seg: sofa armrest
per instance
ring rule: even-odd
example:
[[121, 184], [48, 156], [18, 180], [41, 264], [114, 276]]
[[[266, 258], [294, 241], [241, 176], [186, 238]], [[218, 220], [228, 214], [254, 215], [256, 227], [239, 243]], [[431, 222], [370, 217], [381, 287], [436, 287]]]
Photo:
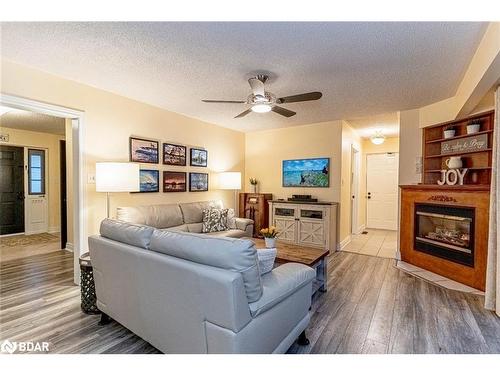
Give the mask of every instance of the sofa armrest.
[[[262, 276], [263, 292], [262, 297], [258, 300], [249, 304], [252, 317], [255, 317], [270, 309], [303, 287], [307, 287], [311, 290], [308, 294], [310, 297], [312, 293], [312, 282], [316, 276], [315, 270], [305, 265], [297, 263], [286, 263], [274, 269], [270, 272]], [[310, 305], [311, 301], [310, 299], [304, 302]]]
[[244, 218], [235, 218], [235, 224], [236, 228], [246, 232], [248, 237], [252, 237], [253, 235], [253, 229], [254, 221], [250, 219]]

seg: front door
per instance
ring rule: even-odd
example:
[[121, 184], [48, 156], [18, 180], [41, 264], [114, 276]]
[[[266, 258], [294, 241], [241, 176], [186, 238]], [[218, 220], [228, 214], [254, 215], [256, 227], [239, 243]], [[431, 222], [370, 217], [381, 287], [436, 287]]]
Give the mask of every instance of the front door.
[[367, 177], [367, 227], [376, 229], [397, 230], [398, 212], [398, 167], [399, 159], [397, 153], [385, 153], [383, 154], [368, 154], [366, 171]]
[[0, 235], [6, 234], [21, 233], [25, 231], [24, 224], [24, 147], [0, 146]]

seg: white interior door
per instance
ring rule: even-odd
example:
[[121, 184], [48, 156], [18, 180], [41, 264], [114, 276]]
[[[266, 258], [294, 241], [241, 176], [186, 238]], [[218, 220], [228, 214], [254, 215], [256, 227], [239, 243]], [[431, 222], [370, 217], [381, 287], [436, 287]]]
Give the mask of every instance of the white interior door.
[[359, 151], [352, 147], [351, 150], [351, 233], [354, 234], [358, 233], [359, 227], [358, 221], [359, 201], [359, 163]]
[[42, 149], [25, 148], [25, 200], [25, 234], [31, 234], [48, 232], [48, 201], [47, 197], [48, 191], [48, 168], [47, 151]]
[[397, 230], [398, 212], [398, 166], [399, 160], [398, 153], [387, 153], [383, 154], [367, 154], [367, 166], [366, 170], [367, 178], [367, 227], [370, 228], [392, 230]]

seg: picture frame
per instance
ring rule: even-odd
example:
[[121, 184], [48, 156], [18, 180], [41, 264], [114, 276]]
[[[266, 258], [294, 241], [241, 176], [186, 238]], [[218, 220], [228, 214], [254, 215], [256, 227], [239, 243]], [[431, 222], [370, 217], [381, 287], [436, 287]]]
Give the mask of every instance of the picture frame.
[[139, 169], [140, 183], [140, 188], [139, 193], [146, 193], [159, 192], [159, 170], [145, 169]]
[[153, 140], [134, 137], [129, 137], [129, 158], [130, 162], [134, 162], [154, 164], [159, 164], [159, 142]]
[[187, 150], [186, 146], [168, 143], [163, 143], [163, 165], [182, 166], [186, 166], [187, 162]]
[[204, 149], [195, 148], [191, 148], [190, 151], [190, 166], [201, 167], [207, 167], [208, 159], [208, 151]]
[[317, 158], [295, 159], [282, 161], [282, 186], [285, 187], [328, 188], [330, 185], [330, 158], [326, 157]]
[[208, 183], [209, 185], [208, 177], [209, 177], [208, 173], [189, 172], [189, 191], [192, 192], [197, 192], [208, 191]]
[[187, 172], [171, 171], [163, 171], [163, 192], [167, 193], [174, 192], [187, 192]]

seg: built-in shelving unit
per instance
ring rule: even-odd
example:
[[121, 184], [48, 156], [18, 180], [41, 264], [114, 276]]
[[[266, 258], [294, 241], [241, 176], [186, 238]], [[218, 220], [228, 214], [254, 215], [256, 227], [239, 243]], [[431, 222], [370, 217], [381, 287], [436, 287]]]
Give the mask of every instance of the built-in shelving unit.
[[[463, 168], [469, 169], [464, 181], [465, 184], [485, 185], [489, 185], [491, 180], [492, 151], [494, 124], [494, 111], [489, 111], [467, 117], [463, 119], [451, 121], [428, 127], [423, 129], [423, 183], [434, 185], [441, 177], [441, 170], [449, 168], [446, 165], [446, 160], [453, 156], [460, 156], [463, 163]], [[465, 139], [469, 137], [476, 137], [483, 134], [487, 135], [487, 148], [479, 150], [441, 154], [441, 146], [443, 142]], [[472, 134], [467, 134], [467, 124], [472, 120], [479, 120], [482, 124], [479, 132]], [[444, 138], [444, 129], [450, 126], [454, 126], [456, 132], [454, 138]]]

